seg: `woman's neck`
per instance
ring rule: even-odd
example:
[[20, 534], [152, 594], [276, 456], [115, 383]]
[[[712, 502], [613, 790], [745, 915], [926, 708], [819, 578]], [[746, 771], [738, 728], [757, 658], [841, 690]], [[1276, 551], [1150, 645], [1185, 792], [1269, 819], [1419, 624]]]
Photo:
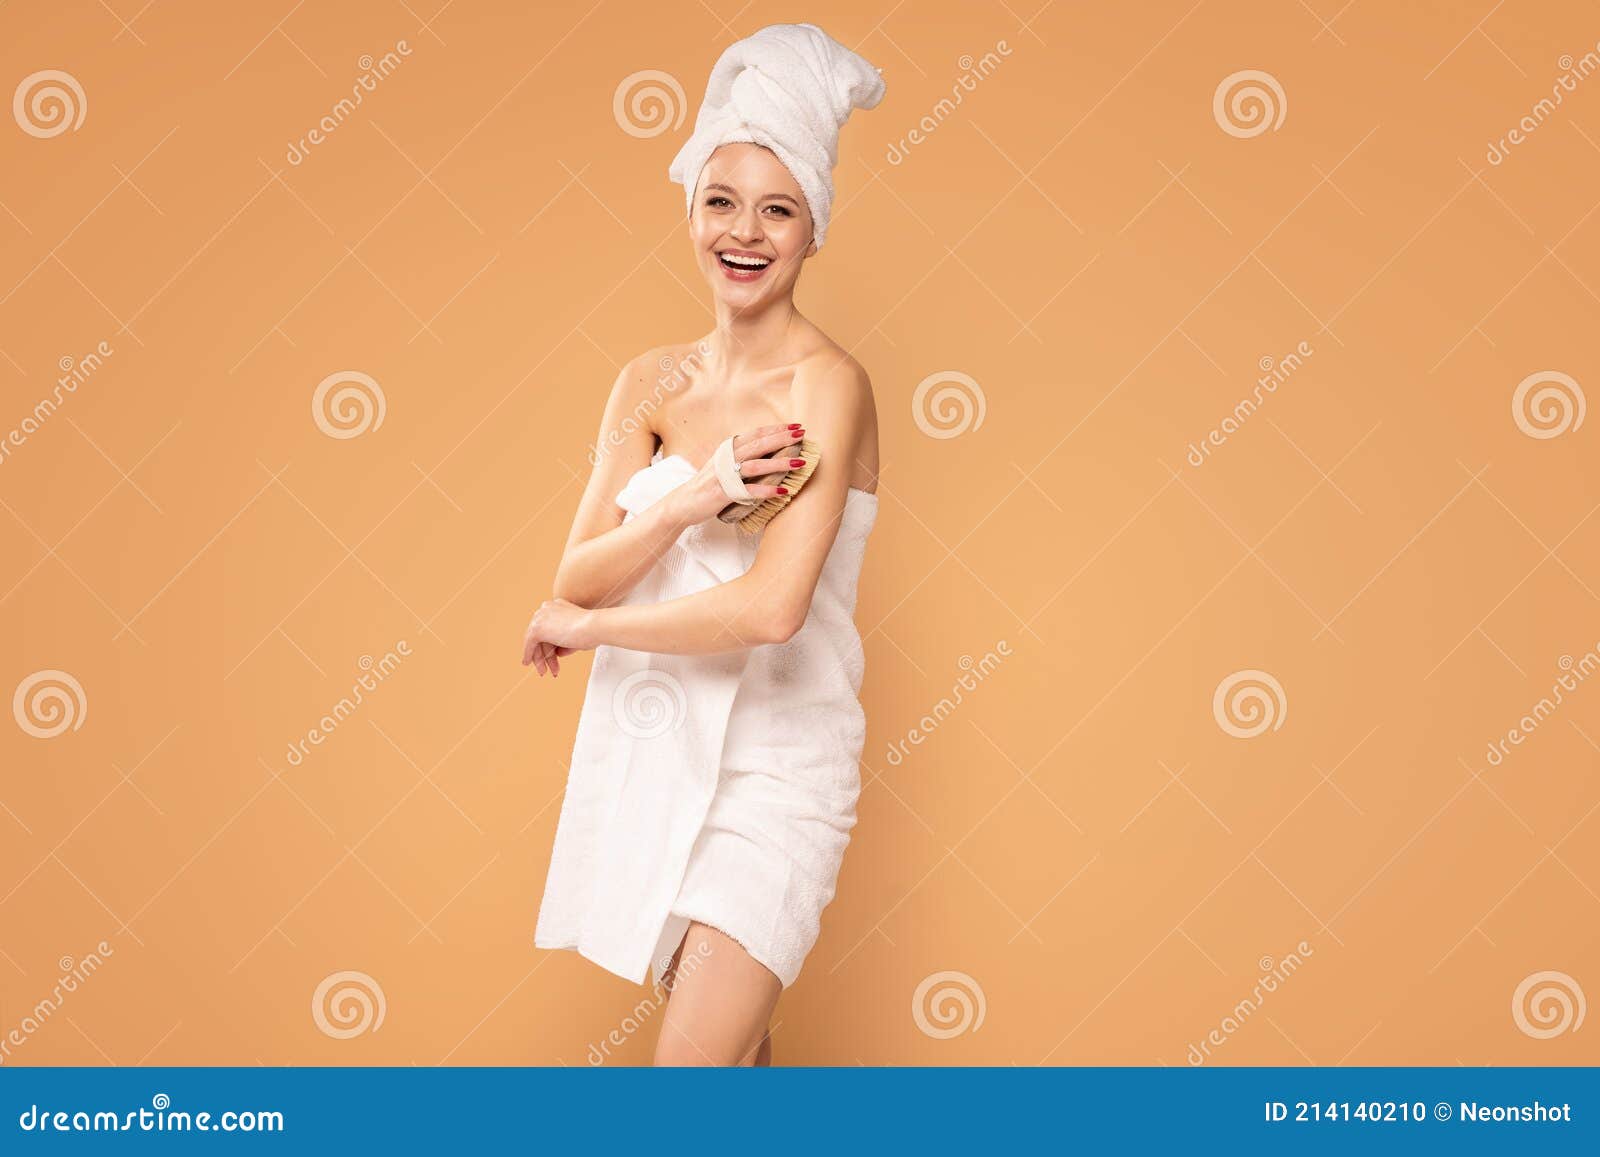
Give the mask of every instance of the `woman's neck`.
[[718, 302], [716, 328], [706, 340], [710, 365], [724, 377], [734, 377], [792, 363], [793, 338], [796, 328], [805, 321], [795, 308], [791, 299], [785, 299], [754, 310], [738, 310]]

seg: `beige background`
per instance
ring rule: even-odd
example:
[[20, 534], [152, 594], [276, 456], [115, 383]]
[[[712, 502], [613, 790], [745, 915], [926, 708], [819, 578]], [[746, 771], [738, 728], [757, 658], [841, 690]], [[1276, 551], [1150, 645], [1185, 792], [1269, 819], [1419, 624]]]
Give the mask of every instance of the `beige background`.
[[[889, 94], [844, 130], [830, 242], [801, 278], [800, 306], [869, 368], [878, 394], [884, 468], [859, 608], [869, 729], [859, 826], [819, 945], [779, 1009], [779, 1063], [1176, 1064], [1304, 939], [1303, 966], [1213, 1051], [1216, 1064], [1597, 1063], [1600, 1025], [1530, 1036], [1512, 1010], [1518, 984], [1547, 970], [1570, 1002], [1600, 993], [1600, 679], [1587, 682], [1498, 767], [1485, 754], [1600, 638], [1600, 418], [1536, 439], [1512, 416], [1517, 384], [1545, 370], [1600, 388], [1600, 76], [1581, 79], [1496, 166], [1486, 154], [1600, 39], [1592, 3], [878, 3], [243, 3], [12, 0], [0, 7], [0, 96], [45, 68], [70, 72], [87, 102], [78, 128], [39, 138], [0, 115], [0, 434], [20, 427], [69, 360], [109, 343], [104, 364], [0, 462], [0, 647], [5, 697], [37, 671], [65, 670], [83, 687], [76, 728], [48, 740], [0, 726], [0, 1035], [14, 1028], [100, 940], [113, 953], [7, 1063], [582, 1064], [647, 991], [530, 942], [589, 658], [552, 684], [518, 666], [520, 631], [553, 575], [615, 368], [642, 348], [705, 333], [710, 317], [666, 172], [720, 49], [770, 21], [811, 19], [882, 67]], [[1219, 83], [1244, 68], [1267, 71], [1283, 89], [1283, 123], [1254, 136], [1225, 133], [1212, 108]], [[384, 995], [382, 1025], [340, 1040], [318, 1030], [311, 995], [339, 970], [364, 972]], [[330, 438], [312, 417], [317, 384], [345, 370], [371, 375], [386, 401], [381, 426]], [[1252, 668], [1282, 685], [1276, 730], [1236, 739], [1212, 712], [1219, 683]], [[622, 131], [613, 94], [644, 69], [681, 83], [683, 124], [651, 136]], [[359, 710], [297, 767], [285, 752], [401, 639], [411, 650]], [[948, 970], [984, 1014], [947, 1039], [920, 1028], [912, 1000], [924, 979]], [[1315, 351], [1201, 467], [1184, 457], [1300, 341]], [[958, 371], [985, 412], [952, 438], [912, 402], [919, 382]], [[299, 165], [287, 153], [401, 39], [411, 51]], [[1011, 651], [897, 766], [886, 755], [1002, 639]], [[946, 116], [935, 109], [986, 52], [998, 62]], [[648, 1061], [653, 1024], [609, 1052], [620, 1063]], [[889, 150], [926, 116], [937, 126], [893, 164]]]

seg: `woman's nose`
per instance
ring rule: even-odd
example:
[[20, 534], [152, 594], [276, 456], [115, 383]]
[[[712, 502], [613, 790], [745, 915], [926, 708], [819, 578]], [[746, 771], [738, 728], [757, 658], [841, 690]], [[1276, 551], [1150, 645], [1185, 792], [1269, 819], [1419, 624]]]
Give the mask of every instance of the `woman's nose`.
[[739, 214], [732, 231], [739, 240], [746, 243], [757, 241], [761, 239], [761, 230], [758, 218], [753, 210], [748, 208]]

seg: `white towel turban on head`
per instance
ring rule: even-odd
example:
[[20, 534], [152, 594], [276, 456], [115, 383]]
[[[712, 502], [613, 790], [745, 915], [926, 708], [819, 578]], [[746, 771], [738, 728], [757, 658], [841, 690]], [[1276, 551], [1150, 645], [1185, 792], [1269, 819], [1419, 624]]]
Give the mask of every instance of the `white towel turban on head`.
[[814, 240], [819, 249], [824, 241], [833, 199], [832, 168], [836, 161], [839, 130], [854, 108], [875, 108], [886, 88], [878, 69], [813, 24], [772, 24], [729, 46], [714, 64], [693, 133], [670, 163], [669, 177], [685, 186], [686, 204], [692, 213], [695, 188], [705, 163], [719, 145], [745, 141], [769, 148], [790, 171], [806, 197], [815, 225]]

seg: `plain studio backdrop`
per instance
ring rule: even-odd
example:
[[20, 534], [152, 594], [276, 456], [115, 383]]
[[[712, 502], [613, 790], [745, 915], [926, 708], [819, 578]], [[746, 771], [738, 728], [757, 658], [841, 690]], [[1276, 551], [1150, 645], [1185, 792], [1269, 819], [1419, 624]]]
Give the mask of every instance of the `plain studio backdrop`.
[[1600, 422], [1583, 410], [1600, 388], [1600, 85], [1593, 5], [1164, 2], [1124, 6], [934, 2], [458, 4], [14, 2], [0, 8], [0, 274], [0, 683], [13, 712], [0, 729], [0, 1031], [10, 1064], [634, 1064], [650, 1058], [653, 994], [531, 939], [590, 655], [542, 682], [517, 663], [522, 627], [549, 589], [611, 380], [630, 356], [710, 329], [709, 296], [688, 253], [681, 189], [665, 175], [720, 50], [767, 22], [810, 20], [884, 69], [887, 97], [844, 127], [829, 242], [801, 275], [799, 307], [870, 369], [878, 399], [884, 473], [860, 594], [868, 729], [858, 826], [817, 948], [777, 1011], [780, 1064], [1265, 1064], [1596, 1064], [1600, 1034], [1574, 1031], [1584, 994], [1600, 993]]

